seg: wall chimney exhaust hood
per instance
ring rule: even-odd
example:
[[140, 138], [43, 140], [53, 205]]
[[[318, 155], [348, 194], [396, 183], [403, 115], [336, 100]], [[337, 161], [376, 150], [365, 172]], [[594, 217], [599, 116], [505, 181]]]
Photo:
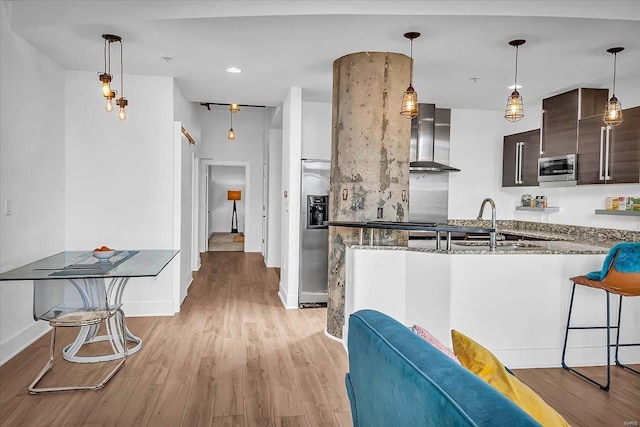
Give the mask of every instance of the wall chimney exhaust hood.
[[436, 108], [434, 104], [419, 104], [419, 114], [411, 122], [410, 159], [410, 172], [436, 173], [449, 172], [457, 172], [461, 170], [450, 166], [449, 167], [450, 137], [450, 118], [451, 110]]

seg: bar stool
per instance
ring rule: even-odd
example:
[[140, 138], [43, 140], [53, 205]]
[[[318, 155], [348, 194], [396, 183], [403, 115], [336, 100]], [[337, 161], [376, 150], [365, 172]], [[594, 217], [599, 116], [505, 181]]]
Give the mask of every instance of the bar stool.
[[[622, 310], [622, 302], [623, 296], [627, 297], [640, 296], [640, 242], [633, 243], [621, 243], [611, 248], [604, 262], [602, 270], [571, 278], [573, 283], [562, 355], [562, 367], [577, 374], [605, 391], [610, 391], [610, 348], [615, 346], [615, 365], [640, 375], [639, 371], [621, 363], [618, 358], [619, 347], [640, 346], [640, 343], [620, 343], [620, 321]], [[607, 384], [602, 384], [571, 367], [566, 365], [565, 360], [569, 330], [576, 329], [607, 329]], [[570, 326], [574, 297], [576, 285], [580, 285], [605, 290], [607, 303], [606, 302], [607, 321], [606, 326]], [[616, 326], [611, 326], [610, 315], [610, 294], [614, 294], [619, 296], [618, 318]], [[616, 344], [610, 344], [610, 329], [616, 329]]]
[[[84, 280], [42, 280], [34, 281], [34, 320], [47, 320], [52, 328], [50, 349], [48, 361], [28, 388], [29, 394], [34, 394], [63, 391], [92, 390], [97, 390], [103, 387], [120, 369], [125, 363], [127, 356], [126, 329], [124, 313], [121, 308], [121, 304], [113, 305], [108, 302], [104, 281], [95, 279]], [[81, 347], [104, 339], [91, 338], [104, 321], [107, 330], [109, 342], [114, 352], [119, 355], [120, 361], [106, 376], [103, 380], [95, 384], [89, 385], [56, 386], [52, 387], [35, 387], [52, 368], [55, 357], [56, 331], [58, 327], [80, 327], [81, 331], [73, 344], [66, 346], [63, 353], [73, 346]], [[100, 358], [87, 358], [92, 363], [101, 362]]]

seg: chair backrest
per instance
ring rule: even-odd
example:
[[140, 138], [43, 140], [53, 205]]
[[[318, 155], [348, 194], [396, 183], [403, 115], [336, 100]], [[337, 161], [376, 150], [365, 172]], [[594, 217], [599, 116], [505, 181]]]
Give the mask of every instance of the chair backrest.
[[602, 281], [605, 285], [604, 289], [616, 294], [626, 296], [640, 296], [640, 242], [631, 242], [629, 243], [620, 243], [611, 248], [603, 264], [603, 268], [601, 272]]

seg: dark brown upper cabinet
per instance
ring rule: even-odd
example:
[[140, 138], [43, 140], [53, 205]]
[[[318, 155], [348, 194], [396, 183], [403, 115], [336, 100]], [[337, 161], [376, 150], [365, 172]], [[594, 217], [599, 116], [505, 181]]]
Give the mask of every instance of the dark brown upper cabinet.
[[574, 154], [578, 152], [578, 123], [580, 119], [602, 114], [608, 98], [608, 89], [600, 89], [578, 88], [543, 100], [542, 105], [542, 115], [540, 147], [540, 157], [549, 157], [568, 154]]
[[607, 126], [602, 120], [602, 113], [596, 116], [580, 120], [579, 127], [578, 161], [578, 184], [593, 184], [636, 183], [640, 182], [640, 106], [623, 110], [623, 123], [615, 127]]
[[505, 136], [503, 146], [503, 166], [502, 187], [529, 186], [538, 186], [538, 164], [540, 137], [540, 129], [536, 129], [529, 131]]

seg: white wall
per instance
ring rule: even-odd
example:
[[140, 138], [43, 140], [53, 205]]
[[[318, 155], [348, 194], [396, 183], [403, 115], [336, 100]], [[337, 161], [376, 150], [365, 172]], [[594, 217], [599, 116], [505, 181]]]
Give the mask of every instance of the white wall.
[[287, 193], [287, 197], [283, 197], [281, 208], [281, 225], [282, 237], [281, 241], [282, 265], [279, 296], [286, 308], [296, 308], [298, 303], [299, 261], [299, 229], [300, 213], [298, 207], [300, 203], [300, 169], [302, 129], [302, 89], [298, 87], [291, 87], [283, 103], [283, 116], [282, 139], [283, 143], [282, 166], [282, 191]]
[[[179, 168], [180, 159], [174, 159], [173, 80], [168, 77], [126, 76], [126, 96], [129, 100], [128, 119], [121, 123], [115, 113], [106, 113], [103, 108], [104, 101], [97, 90], [95, 73], [87, 72], [67, 71], [65, 88], [66, 134], [66, 221], [65, 246], [67, 250], [84, 250], [103, 245], [118, 248], [178, 249], [175, 239], [174, 169]], [[165, 315], [174, 313], [174, 268], [179, 268], [179, 258], [173, 260], [157, 278], [141, 278], [130, 281], [124, 293], [124, 308], [127, 315]], [[178, 177], [175, 186], [181, 185]]]
[[332, 107], [331, 103], [302, 102], [302, 145], [301, 158], [308, 159], [331, 160], [331, 141]]
[[[64, 71], [50, 59], [10, 30], [7, 1], [0, 4], [0, 124], [0, 198], [2, 205], [0, 216], [0, 271], [6, 271], [64, 250], [65, 223], [64, 140], [64, 92], [60, 89], [64, 79]], [[46, 322], [34, 322], [32, 315], [33, 286], [30, 281], [0, 282], [0, 364], [5, 362], [50, 328]], [[11, 215], [7, 216], [4, 210], [7, 199], [11, 204]], [[51, 91], [51, 81], [57, 82], [56, 89]]]
[[280, 267], [282, 262], [281, 249], [281, 239], [282, 235], [281, 231], [282, 199], [282, 141], [282, 129], [271, 129], [269, 133], [269, 142], [268, 165], [269, 180], [268, 225], [267, 257], [265, 261], [267, 267]]
[[[193, 194], [193, 159], [195, 155], [195, 147], [181, 134], [178, 133], [180, 152], [180, 217], [177, 225], [180, 227], [179, 235], [180, 243], [180, 289], [178, 301], [174, 301], [174, 309], [178, 312], [180, 303], [185, 299], [193, 277], [192, 272], [193, 266], [199, 266], [199, 253], [193, 253], [193, 229], [194, 205], [196, 201]], [[187, 102], [175, 81], [173, 85], [174, 119], [180, 127], [184, 127], [195, 140], [201, 142], [200, 126], [196, 119], [198, 104]]]
[[[234, 114], [233, 121], [233, 127], [236, 132], [236, 137], [235, 141], [229, 141], [226, 137], [230, 124], [230, 114], [227, 106], [212, 106], [209, 112], [204, 106], [199, 108], [198, 117], [202, 127], [202, 144], [197, 145], [198, 157], [204, 160], [218, 162], [250, 162], [250, 181], [246, 188], [248, 197], [246, 201], [248, 214], [245, 219], [245, 252], [260, 252], [262, 236], [262, 218], [261, 214], [262, 206], [262, 169], [264, 128], [263, 124], [265, 113], [263, 108], [242, 107], [239, 113]], [[205, 235], [202, 227], [200, 235]]]

